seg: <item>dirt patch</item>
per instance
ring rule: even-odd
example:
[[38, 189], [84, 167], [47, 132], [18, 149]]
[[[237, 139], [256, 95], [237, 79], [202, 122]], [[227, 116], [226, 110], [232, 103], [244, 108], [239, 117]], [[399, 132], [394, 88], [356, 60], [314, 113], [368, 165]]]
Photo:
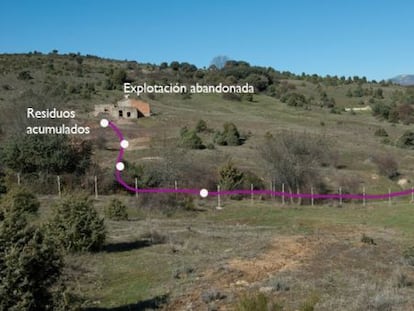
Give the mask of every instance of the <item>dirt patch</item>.
[[269, 276], [270, 275], [282, 271], [297, 268], [306, 262], [314, 253], [318, 242], [315, 238], [311, 238], [300, 236], [281, 236], [273, 240], [267, 251], [255, 258], [249, 259], [234, 259], [229, 262], [229, 266], [233, 269], [240, 271], [245, 275], [244, 280], [249, 283], [257, 281]]
[[[209, 269], [203, 273], [193, 285], [191, 291], [186, 293], [175, 299], [169, 304], [167, 310], [201, 310], [206, 309], [206, 306], [213, 304], [217, 310], [232, 310], [231, 306], [235, 299], [243, 292], [253, 287], [279, 272], [298, 269], [309, 261], [317, 249], [320, 242], [318, 238], [301, 236], [279, 236], [271, 241], [266, 249], [266, 251], [253, 258], [234, 258], [214, 268]], [[211, 291], [213, 289], [219, 292], [224, 298], [219, 301], [213, 301], [209, 304], [202, 300], [206, 292]]]
[[[125, 138], [128, 140], [129, 144], [127, 151], [138, 150], [149, 149], [150, 145], [151, 139], [150, 137], [142, 137], [138, 138], [131, 139]], [[107, 143], [107, 148], [110, 149], [115, 150], [119, 149], [119, 142], [114, 139]]]
[[[395, 270], [400, 269], [408, 280], [414, 280], [412, 274], [400, 264], [399, 249], [391, 239], [394, 233], [388, 230], [367, 230], [367, 228], [349, 228], [344, 226], [335, 230], [328, 227], [308, 236], [302, 235], [280, 236], [272, 238], [263, 250], [255, 256], [249, 255], [246, 248], [246, 256], [232, 257], [200, 273], [183, 294], [172, 299], [166, 310], [233, 310], [232, 306], [245, 294], [264, 290], [293, 310], [298, 309], [311, 293], [316, 292], [320, 300], [321, 310], [332, 310], [339, 306], [344, 310], [357, 310], [361, 307], [377, 303], [374, 299], [387, 299], [386, 303], [405, 308], [404, 291], [411, 291], [411, 287], [402, 288], [398, 294], [391, 297], [385, 296], [399, 288], [394, 281]], [[363, 232], [373, 237], [375, 244], [369, 244], [361, 242]], [[215, 293], [210, 301], [206, 302], [206, 298], [210, 292]], [[354, 301], [352, 297], [360, 297]], [[348, 293], [344, 299], [343, 293]]]
[[128, 150], [137, 150], [148, 149], [150, 144], [150, 137], [141, 137], [139, 138], [130, 139], [129, 142], [129, 146]]

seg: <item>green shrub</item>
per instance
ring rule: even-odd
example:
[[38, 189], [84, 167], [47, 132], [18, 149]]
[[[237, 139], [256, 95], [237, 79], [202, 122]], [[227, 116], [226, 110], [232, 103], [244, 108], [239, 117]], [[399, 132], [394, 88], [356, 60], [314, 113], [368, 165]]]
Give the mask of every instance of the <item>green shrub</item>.
[[377, 90], [376, 88], [373, 94], [373, 97], [378, 99], [382, 99], [384, 98], [383, 94], [383, 90], [381, 88], [377, 88]]
[[180, 132], [180, 137], [179, 146], [183, 148], [192, 149], [204, 149], [205, 147], [202, 142], [201, 138], [197, 135], [195, 131], [191, 130], [186, 129], [188, 128], [182, 128]]
[[279, 311], [283, 310], [283, 306], [277, 303], [271, 301], [265, 294], [261, 293], [256, 293], [258, 294], [247, 295], [243, 296], [240, 300], [235, 310], [242, 311]]
[[195, 130], [197, 133], [206, 132], [208, 129], [207, 124], [204, 120], [200, 119], [197, 123], [195, 129]]
[[125, 204], [119, 200], [115, 198], [113, 198], [105, 209], [105, 216], [112, 220], [118, 221], [123, 220], [127, 220], [128, 218], [127, 208]]
[[353, 96], [356, 97], [363, 97], [364, 95], [364, 91], [363, 89], [359, 84], [356, 89], [353, 92]]
[[30, 80], [34, 78], [31, 75], [30, 71], [22, 71], [17, 75], [17, 79], [22, 80]]
[[196, 208], [193, 197], [191, 196], [187, 196], [187, 195], [183, 197], [183, 199], [178, 202], [179, 206], [181, 206], [184, 210], [188, 211], [192, 211], [196, 210]]
[[306, 98], [303, 94], [295, 93], [290, 93], [286, 95], [280, 99], [287, 104], [289, 106], [298, 107], [302, 107], [307, 105], [308, 103]]
[[[6, 179], [6, 175], [1, 167], [0, 168], [0, 198], [1, 196], [1, 195], [6, 193], [7, 192]], [[213, 146], [214, 148], [214, 145]]]
[[386, 120], [389, 118], [391, 107], [388, 105], [384, 103], [380, 102], [376, 102], [371, 105], [372, 110], [372, 114]]
[[392, 145], [392, 144], [391, 140], [387, 137], [383, 137], [385, 138], [381, 139], [381, 143], [387, 145]]
[[0, 156], [3, 164], [7, 167], [15, 171], [23, 173], [37, 173], [42, 172], [50, 174], [75, 173], [82, 174], [89, 167], [92, 153], [92, 146], [91, 142], [87, 141], [77, 144], [66, 135], [21, 135], [9, 139], [3, 142]]
[[310, 294], [312, 295], [309, 295], [305, 301], [304, 301], [299, 310], [302, 311], [314, 311], [316, 305], [319, 301], [320, 300], [319, 295], [315, 294]]
[[330, 109], [330, 113], [335, 114], [341, 114], [341, 109], [337, 107], [333, 107]]
[[406, 149], [414, 149], [414, 132], [408, 130], [399, 138], [396, 144], [397, 146], [398, 147]]
[[27, 190], [19, 187], [11, 190], [5, 196], [2, 201], [2, 208], [9, 209], [23, 213], [36, 214], [39, 208], [40, 204], [38, 200], [34, 194]]
[[235, 124], [227, 122], [223, 126], [224, 129], [223, 134], [224, 137], [227, 145], [231, 146], [235, 146], [243, 144], [242, 143], [239, 132]]
[[116, 85], [109, 79], [105, 79], [103, 85], [103, 89], [106, 90], [112, 90], [116, 88]]
[[374, 135], [376, 136], [383, 137], [387, 137], [389, 136], [387, 132], [384, 128], [379, 128], [375, 131]]
[[363, 234], [361, 238], [361, 242], [367, 244], [372, 245], [376, 245], [376, 242], [375, 244], [374, 239], [364, 234]]
[[218, 144], [219, 145], [225, 145], [227, 144], [223, 135], [220, 131], [216, 131], [214, 135], [214, 143]]
[[227, 122], [223, 124], [223, 132], [216, 132], [214, 139], [214, 142], [218, 144], [218, 145], [237, 146], [242, 144], [243, 142], [243, 138], [242, 140], [239, 132], [235, 124], [230, 122]]
[[110, 78], [112, 82], [115, 86], [119, 86], [123, 84], [123, 83], [127, 81], [127, 74], [125, 70], [123, 69], [117, 69], [117, 70], [113, 72], [112, 76]]
[[[234, 165], [231, 161], [229, 161], [219, 169], [219, 183], [221, 187], [222, 190], [234, 190], [240, 188], [243, 184], [245, 180], [245, 177], [243, 172], [241, 171], [236, 167]], [[242, 195], [233, 195], [229, 198], [238, 200], [242, 199]]]
[[245, 94], [242, 95], [243, 99], [249, 102], [253, 102], [254, 100], [253, 94], [249, 93]]
[[157, 165], [151, 164], [140, 164], [136, 165], [124, 160], [126, 168], [124, 175], [126, 179], [125, 180], [129, 179], [132, 183], [136, 177], [137, 183], [138, 188], [148, 188], [159, 187], [162, 182], [164, 178], [165, 173], [162, 168]]
[[250, 171], [246, 171], [242, 174], [244, 174], [243, 183], [244, 184], [243, 188], [246, 189], [250, 189], [252, 184], [254, 190], [265, 189], [265, 186], [263, 180], [258, 176], [254, 173]]
[[11, 206], [10, 204], [18, 204], [18, 200], [7, 200], [2, 203], [6, 205], [3, 210], [3, 216], [0, 223], [0, 310], [59, 310], [55, 303], [61, 304], [53, 294], [53, 290], [59, 279], [63, 265], [63, 258], [55, 244], [41, 228], [28, 225], [26, 218], [26, 207]]
[[215, 145], [212, 143], [208, 143], [206, 147], [206, 148], [210, 150], [214, 150], [215, 149]]
[[86, 197], [81, 197], [69, 196], [60, 201], [55, 208], [55, 214], [49, 223], [48, 228], [51, 236], [55, 237], [59, 244], [61, 244], [64, 249], [70, 252], [87, 251], [96, 251], [101, 249], [105, 241], [106, 234], [103, 219], [100, 218], [95, 210], [91, 201]]
[[408, 265], [414, 266], [414, 246], [412, 246], [403, 251], [403, 257], [404, 259]]

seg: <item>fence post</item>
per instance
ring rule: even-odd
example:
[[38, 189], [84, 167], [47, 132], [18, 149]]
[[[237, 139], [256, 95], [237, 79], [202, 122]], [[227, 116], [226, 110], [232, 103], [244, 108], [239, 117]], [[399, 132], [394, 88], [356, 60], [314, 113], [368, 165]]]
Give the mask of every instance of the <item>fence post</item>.
[[252, 183], [250, 187], [251, 193], [251, 204], [253, 207], [254, 203], [254, 199], [253, 190], [253, 185]]
[[388, 195], [389, 193], [388, 197], [388, 201], [390, 207], [392, 205], [391, 194], [391, 188], [388, 189]]
[[311, 187], [311, 206], [314, 206], [314, 189], [315, 188]]
[[339, 198], [340, 202], [339, 200], [339, 204], [341, 207], [343, 202], [342, 197], [342, 188], [340, 185], [339, 190]]
[[135, 191], [136, 189], [135, 193], [135, 197], [138, 198], [138, 190], [137, 192], [138, 188], [138, 180], [136, 176], [135, 181]]
[[221, 189], [220, 185], [217, 185], [217, 194], [218, 194], [217, 196], [218, 204], [216, 208], [216, 209], [221, 210], [222, 208], [221, 204], [221, 200], [220, 189]]
[[285, 185], [286, 184], [282, 183], [282, 205], [285, 205]]
[[366, 193], [365, 184], [363, 187], [363, 205], [365, 208], [366, 204]]
[[57, 179], [58, 192], [58, 196], [61, 197], [61, 184], [60, 177], [58, 174]]
[[97, 177], [95, 174], [94, 179], [94, 184], [95, 198], [98, 199], [98, 188]]
[[270, 198], [273, 199], [274, 198], [273, 193], [273, 181], [270, 181]]
[[19, 187], [21, 184], [21, 180], [20, 173], [17, 173], [17, 181]]
[[412, 187], [411, 190], [411, 203], [414, 203], [414, 187]]

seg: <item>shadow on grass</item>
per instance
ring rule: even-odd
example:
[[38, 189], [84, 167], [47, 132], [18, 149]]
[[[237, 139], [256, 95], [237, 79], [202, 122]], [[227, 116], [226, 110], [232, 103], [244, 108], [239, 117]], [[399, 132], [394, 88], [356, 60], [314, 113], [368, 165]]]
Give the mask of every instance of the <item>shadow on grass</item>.
[[143, 240], [145, 239], [141, 240], [138, 240], [129, 242], [125, 242], [111, 243], [105, 245], [103, 250], [110, 253], [115, 252], [121, 252], [133, 250], [151, 246], [151, 242], [148, 240]]
[[161, 295], [153, 298], [138, 302], [139, 303], [130, 304], [116, 307], [104, 308], [94, 307], [81, 309], [84, 311], [133, 311], [154, 310], [159, 309], [165, 304], [168, 302], [168, 295]]

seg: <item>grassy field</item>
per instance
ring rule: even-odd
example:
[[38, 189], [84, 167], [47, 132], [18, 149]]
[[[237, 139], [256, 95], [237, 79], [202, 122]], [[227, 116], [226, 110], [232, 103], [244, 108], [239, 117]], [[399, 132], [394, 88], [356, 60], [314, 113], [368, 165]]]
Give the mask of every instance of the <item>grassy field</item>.
[[[414, 270], [403, 257], [404, 251], [413, 245], [414, 204], [395, 202], [390, 206], [383, 202], [369, 203], [367, 207], [350, 203], [340, 208], [327, 204], [317, 207], [289, 205], [282, 206], [279, 202], [268, 201], [225, 201], [223, 211], [215, 210], [215, 199], [209, 199], [199, 202], [200, 211], [189, 212], [179, 211], [168, 215], [161, 210], [140, 209], [134, 197], [123, 197], [123, 201], [127, 203], [130, 217], [128, 221], [106, 221], [109, 237], [104, 251], [96, 254], [68, 255], [66, 272], [76, 293], [86, 299], [85, 306], [87, 310], [138, 310], [162, 308], [166, 310], [241, 310], [241, 302], [254, 300], [262, 294], [270, 302], [283, 306], [285, 310], [306, 310], [308, 304], [314, 305], [316, 310], [363, 310], [367, 308], [374, 310], [408, 310], [414, 307], [412, 297], [414, 290], [411, 285], [414, 280]], [[100, 197], [94, 204], [101, 214], [110, 197]], [[368, 237], [368, 241], [362, 242], [362, 236]], [[44, 206], [43, 213], [49, 210]]]

